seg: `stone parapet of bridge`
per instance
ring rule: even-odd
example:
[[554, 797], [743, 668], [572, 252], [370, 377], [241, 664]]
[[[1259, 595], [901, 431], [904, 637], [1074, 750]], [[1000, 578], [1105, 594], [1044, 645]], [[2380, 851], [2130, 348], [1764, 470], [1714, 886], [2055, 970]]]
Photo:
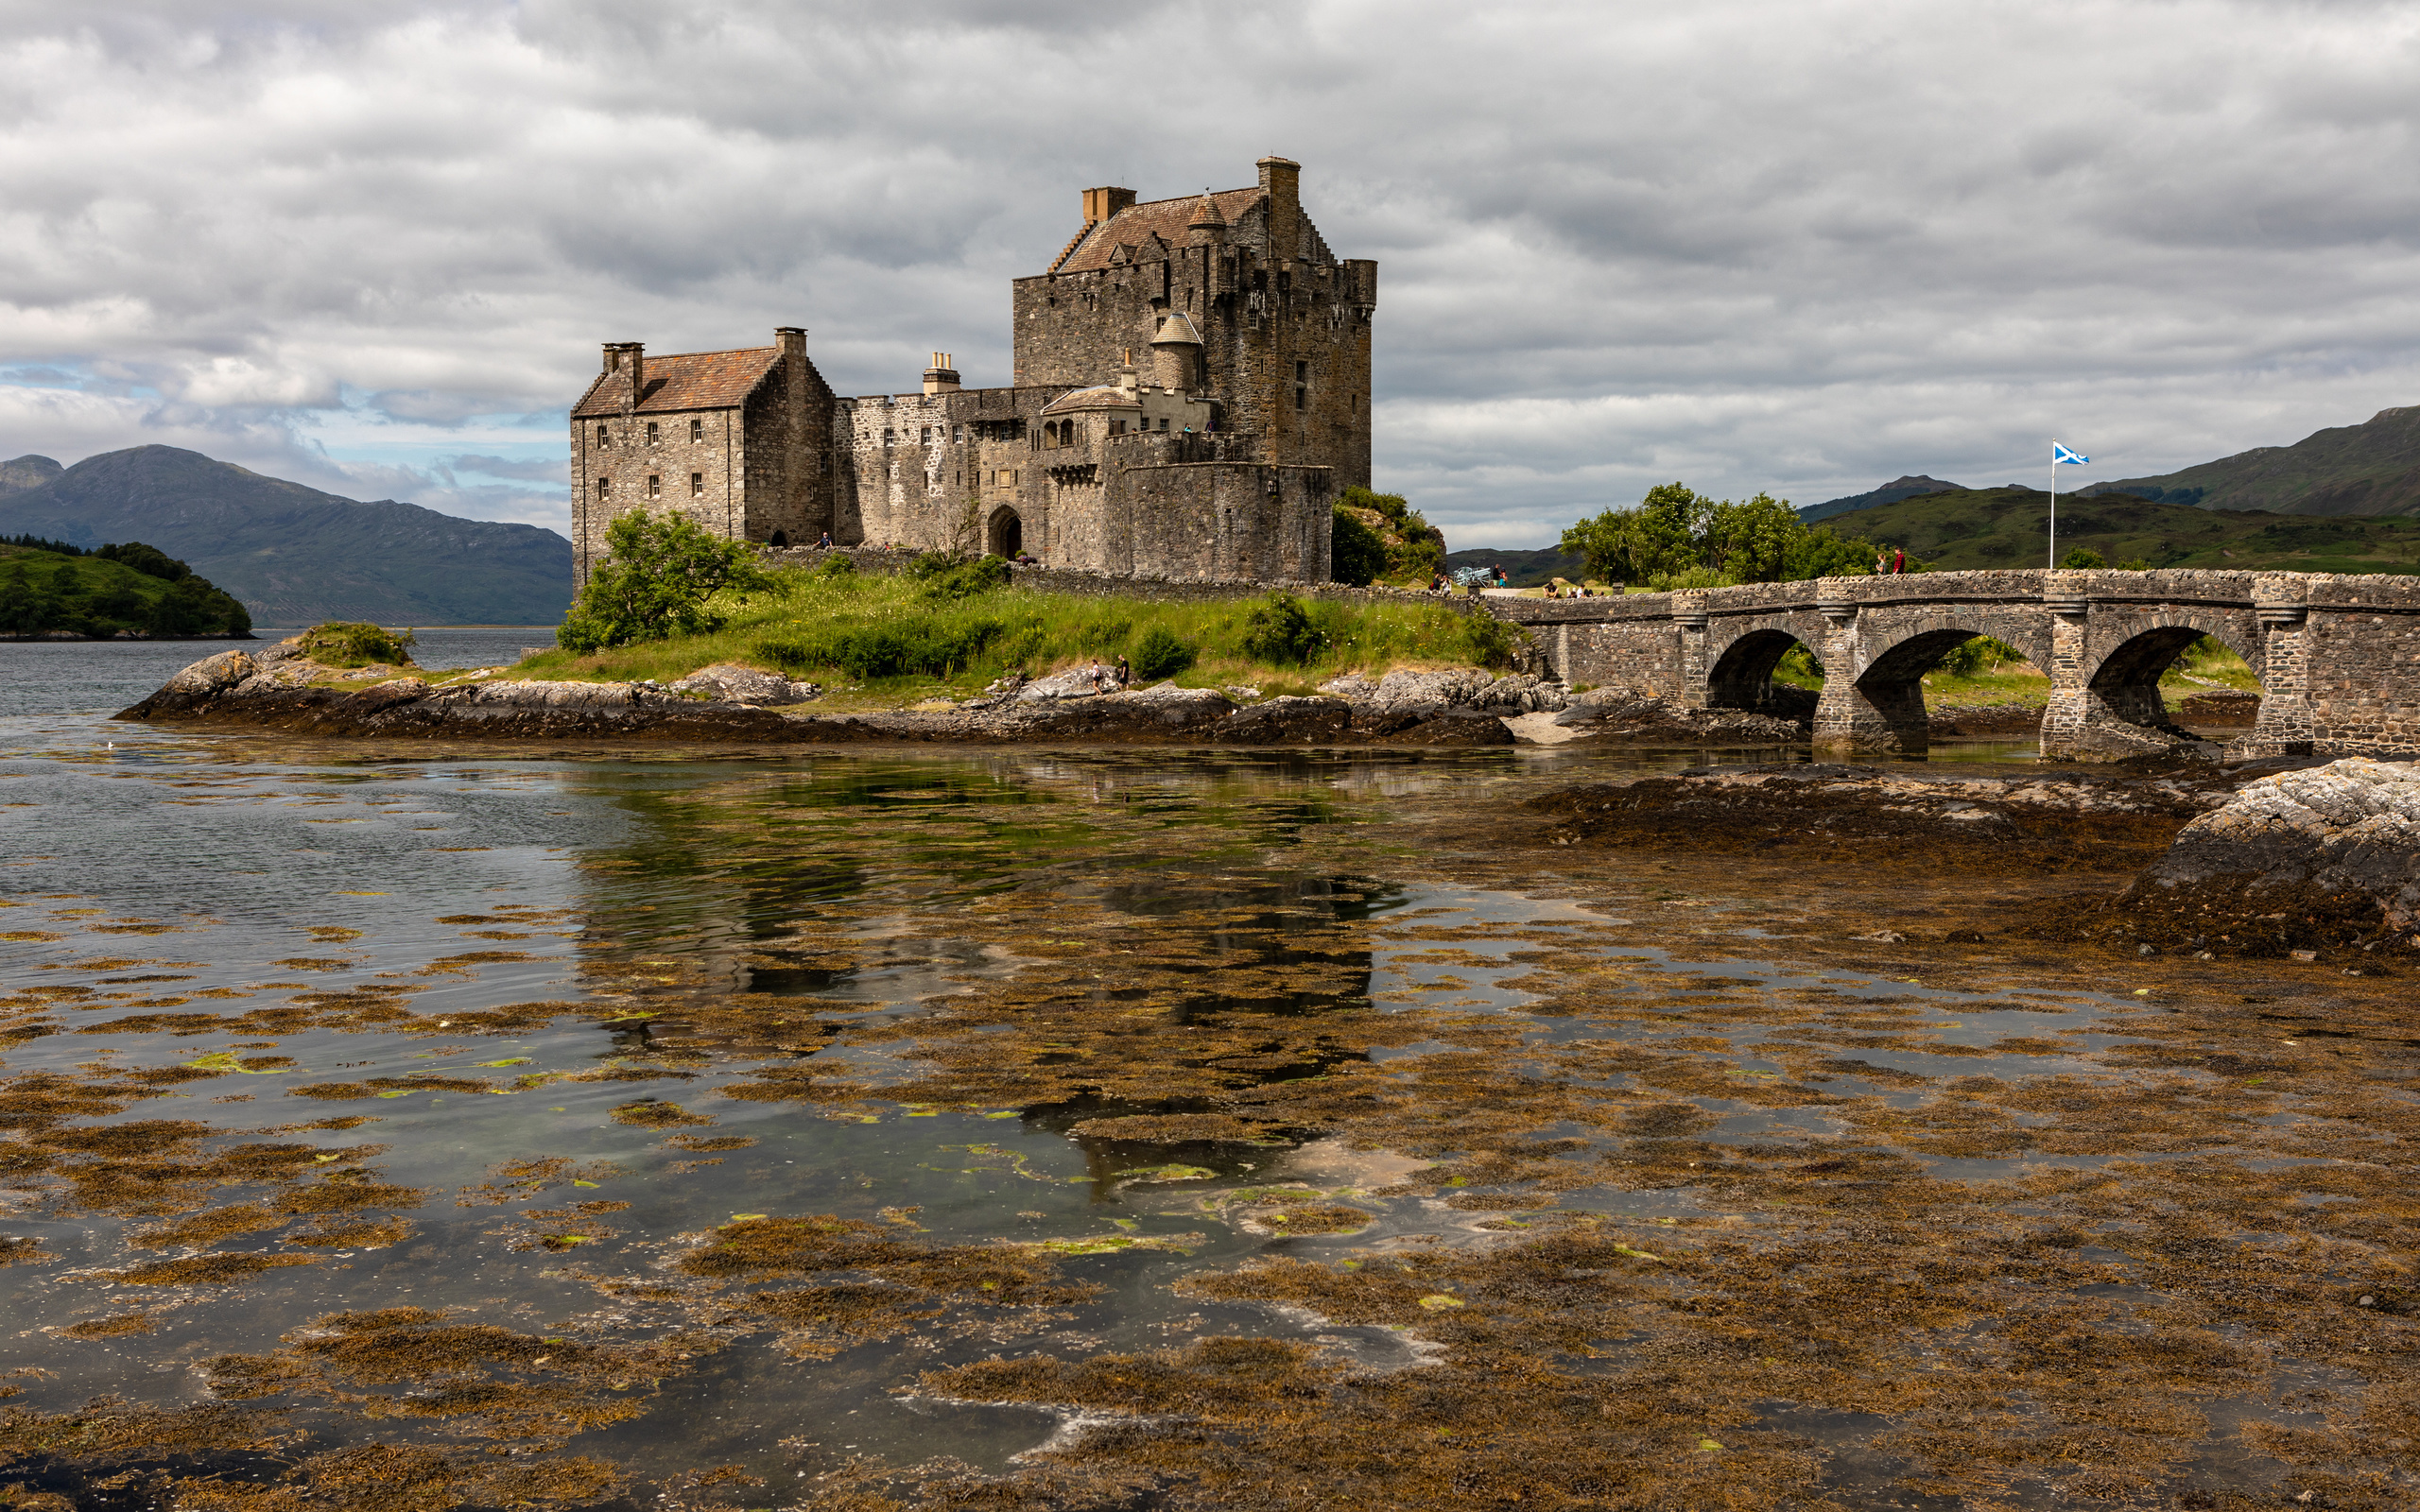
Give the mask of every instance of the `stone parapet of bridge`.
[[1569, 683], [1613, 688], [1693, 707], [1758, 709], [1773, 703], [1772, 671], [1793, 643], [1805, 644], [1825, 670], [1813, 735], [1821, 748], [1918, 754], [1928, 743], [1921, 679], [1950, 647], [1974, 635], [1991, 635], [2016, 647], [2052, 681], [2040, 732], [2046, 757], [2092, 760], [2155, 748], [2181, 738], [2157, 688], [2160, 675], [2192, 641], [2206, 633], [2240, 654], [2263, 684], [2258, 722], [2230, 754], [2420, 757], [2420, 577], [2192, 570], [2030, 570], [1848, 577], [1580, 600], [1486, 598], [1486, 610], [1528, 628], [1547, 668]]

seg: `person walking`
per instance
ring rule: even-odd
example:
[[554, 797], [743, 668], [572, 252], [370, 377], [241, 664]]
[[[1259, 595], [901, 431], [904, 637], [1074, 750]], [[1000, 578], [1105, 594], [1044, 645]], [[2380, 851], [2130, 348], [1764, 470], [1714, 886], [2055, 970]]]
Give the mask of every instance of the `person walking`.
[[1124, 691], [1131, 687], [1132, 674], [1127, 658], [1122, 655], [1117, 659], [1114, 673], [1115, 686], [1118, 691]]
[[1901, 575], [1905, 573], [1906, 567], [1906, 554], [1904, 549], [1897, 549], [1894, 554], [1892, 569], [1893, 575]]

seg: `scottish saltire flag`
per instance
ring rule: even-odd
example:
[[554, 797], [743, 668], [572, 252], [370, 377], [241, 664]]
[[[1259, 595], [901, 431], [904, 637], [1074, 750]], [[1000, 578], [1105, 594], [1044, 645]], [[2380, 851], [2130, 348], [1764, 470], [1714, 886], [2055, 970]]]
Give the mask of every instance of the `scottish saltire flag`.
[[2090, 458], [2077, 454], [2054, 440], [2053, 465], [2069, 464], [2084, 464], [2089, 462]]

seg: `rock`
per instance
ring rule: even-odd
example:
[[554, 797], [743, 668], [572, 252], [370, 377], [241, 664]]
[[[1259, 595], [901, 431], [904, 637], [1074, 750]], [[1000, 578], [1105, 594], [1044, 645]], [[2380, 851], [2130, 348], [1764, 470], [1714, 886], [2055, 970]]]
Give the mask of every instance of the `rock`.
[[1098, 686], [1094, 683], [1090, 663], [1026, 682], [1016, 690], [1015, 696], [1022, 701], [1036, 702], [1098, 696], [1114, 689], [1115, 685], [1104, 666], [1102, 683]]
[[797, 682], [772, 673], [735, 663], [717, 663], [694, 672], [669, 685], [676, 693], [704, 693], [721, 701], [756, 706], [782, 706], [807, 701], [821, 696], [821, 686], [810, 682]]
[[254, 660], [242, 650], [230, 650], [199, 661], [179, 671], [163, 686], [162, 693], [188, 696], [210, 696], [233, 688], [253, 676], [257, 669]]
[[1482, 709], [1453, 709], [1424, 719], [1388, 737], [1392, 744], [1426, 746], [1509, 746], [1516, 743], [1514, 734], [1502, 718]]
[[2128, 893], [2138, 898], [2153, 887], [2239, 890], [2251, 908], [2260, 893], [2305, 889], [2329, 894], [2360, 893], [2375, 902], [2388, 929], [2400, 935], [2420, 929], [2420, 765], [2348, 757], [2321, 766], [2263, 777], [2245, 785], [2222, 806], [2188, 823], [2163, 858], [2146, 870]]
[[1340, 698], [1285, 696], [1238, 710], [1217, 723], [1211, 733], [1220, 743], [1267, 744], [1341, 743], [1351, 733], [1355, 706]]
[[1606, 743], [1752, 747], [1802, 743], [1808, 737], [1806, 725], [1753, 711], [1734, 709], [1686, 709], [1657, 698], [1640, 698], [1621, 691], [1600, 690], [1579, 696], [1555, 718], [1557, 726], [1583, 730], [1588, 738]]

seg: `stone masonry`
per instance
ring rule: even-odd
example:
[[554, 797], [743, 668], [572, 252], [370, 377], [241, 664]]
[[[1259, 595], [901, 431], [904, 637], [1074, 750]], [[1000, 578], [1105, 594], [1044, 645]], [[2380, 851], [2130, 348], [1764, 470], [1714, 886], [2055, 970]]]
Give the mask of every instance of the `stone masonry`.
[[2158, 691], [2159, 675], [2191, 641], [2207, 633], [2238, 652], [2262, 681], [2257, 725], [2229, 748], [2234, 755], [2420, 757], [2420, 580], [2402, 576], [2173, 570], [1992, 571], [1841, 578], [1584, 600], [1486, 599], [1489, 610], [1528, 628], [1547, 667], [1567, 682], [1615, 688], [1691, 707], [1757, 709], [1772, 696], [1772, 671], [1793, 644], [1805, 644], [1826, 671], [1813, 732], [1819, 748], [1922, 754], [1928, 741], [1920, 678], [1956, 643], [1981, 633], [2012, 644], [2053, 680], [2040, 732], [2046, 757], [2086, 760], [2156, 748], [2178, 738]]
[[630, 508], [681, 512], [717, 534], [779, 548], [813, 544], [827, 531], [838, 544], [1029, 554], [1052, 567], [1184, 581], [1326, 582], [1330, 505], [1340, 489], [1371, 479], [1371, 332], [1376, 294], [1376, 264], [1335, 258], [1300, 202], [1298, 163], [1264, 158], [1254, 186], [1144, 203], [1121, 187], [1082, 192], [1083, 225], [1044, 272], [1012, 284], [1014, 383], [1006, 387], [965, 389], [948, 353], [935, 352], [918, 392], [838, 398], [806, 357], [804, 331], [784, 326], [771, 347], [651, 357], [635, 342], [607, 344], [602, 372], [570, 415], [577, 566], [581, 581], [605, 551], [605, 526]]

